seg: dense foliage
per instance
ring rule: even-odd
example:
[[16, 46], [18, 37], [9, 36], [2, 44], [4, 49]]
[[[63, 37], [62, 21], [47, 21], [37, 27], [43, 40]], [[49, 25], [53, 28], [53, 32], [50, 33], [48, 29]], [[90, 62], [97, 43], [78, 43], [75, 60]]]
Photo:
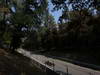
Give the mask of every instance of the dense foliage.
[[[100, 49], [100, 8], [100, 0], [51, 0], [52, 4], [54, 5], [53, 12], [55, 11], [62, 10], [62, 16], [59, 17], [59, 19], [58, 24], [56, 24], [53, 17], [49, 12], [48, 5], [48, 1], [46, 0], [21, 0], [23, 1], [17, 0], [11, 0], [13, 1], [8, 1], [6, 4], [9, 8], [10, 12], [9, 13], [10, 16], [8, 16], [6, 19], [2, 14], [4, 13], [0, 13], [0, 36], [2, 36], [2, 38], [0, 37], [1, 41], [3, 38], [3, 40], [12, 45], [16, 46], [20, 43], [22, 47], [31, 50], [37, 50], [42, 49], [47, 51], [51, 50], [60, 51], [65, 50], [63, 51], [80, 52], [89, 52], [93, 54], [95, 51], [97, 59], [100, 52], [100, 51], [97, 51], [97, 47], [98, 48]], [[21, 38], [22, 40], [22, 42], [21, 43], [20, 40]], [[5, 15], [9, 15], [8, 14], [5, 13]], [[19, 42], [15, 42], [18, 40], [19, 40]], [[5, 4], [3, 5], [6, 7]], [[9, 20], [9, 23], [5, 23], [8, 22]], [[90, 50], [93, 49], [95, 50]], [[2, 3], [1, 1], [0, 3]], [[7, 40], [6, 38], [7, 36]]]

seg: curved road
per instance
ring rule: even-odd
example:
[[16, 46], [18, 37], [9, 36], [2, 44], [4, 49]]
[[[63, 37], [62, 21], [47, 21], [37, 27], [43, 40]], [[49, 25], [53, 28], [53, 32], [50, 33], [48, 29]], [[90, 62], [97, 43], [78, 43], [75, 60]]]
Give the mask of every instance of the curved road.
[[[97, 71], [92, 69], [79, 66], [71, 63], [67, 62], [61, 60], [48, 57], [44, 56], [45, 55], [34, 54], [30, 53], [30, 52], [20, 48], [21, 49], [17, 49], [17, 53], [18, 52], [24, 55], [25, 56], [26, 56], [40, 63], [45, 65], [47, 67], [55, 71], [60, 73], [62, 75], [67, 75], [67, 73], [70, 75], [100, 75], [100, 71]], [[49, 64], [44, 64], [47, 62], [49, 62]], [[55, 65], [52, 65], [53, 64]]]

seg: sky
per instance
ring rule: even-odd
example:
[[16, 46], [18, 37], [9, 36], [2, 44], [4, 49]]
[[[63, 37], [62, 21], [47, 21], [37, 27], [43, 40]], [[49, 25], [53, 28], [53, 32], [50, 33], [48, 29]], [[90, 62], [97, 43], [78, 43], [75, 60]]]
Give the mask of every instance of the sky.
[[52, 14], [53, 17], [54, 15], [54, 17], [56, 24], [59, 18], [62, 14], [62, 11], [61, 10], [55, 11], [52, 12], [53, 7], [54, 7], [50, 1], [52, 0], [48, 0], [49, 2], [49, 6], [48, 6], [50, 14]]

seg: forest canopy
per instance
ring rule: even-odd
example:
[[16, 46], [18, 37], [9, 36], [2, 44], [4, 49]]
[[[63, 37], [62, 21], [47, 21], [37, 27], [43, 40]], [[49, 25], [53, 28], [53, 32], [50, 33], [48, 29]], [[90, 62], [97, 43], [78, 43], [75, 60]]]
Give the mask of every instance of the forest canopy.
[[[2, 45], [2, 42], [8, 46], [16, 47], [16, 48], [21, 47], [31, 50], [36, 50], [43, 49], [47, 51], [52, 50], [60, 51], [61, 50], [70, 51], [68, 50], [73, 51], [72, 49], [74, 49], [76, 51], [75, 49], [80, 50], [85, 52], [85, 50], [90, 52], [90, 49], [93, 48], [99, 48], [100, 44], [100, 4], [100, 0], [50, 0], [51, 4], [52, 2], [53, 8], [52, 13], [56, 12], [54, 11], [62, 10], [62, 13], [57, 24], [55, 21], [55, 16], [52, 16], [52, 15], [49, 10], [49, 1], [47, 0], [4, 0], [0, 0], [0, 8], [6, 8], [10, 10], [1, 12], [0, 10], [0, 40]], [[96, 53], [100, 53], [100, 51], [96, 51]], [[15, 40], [20, 40], [19, 43]], [[83, 48], [86, 48], [84, 51]], [[94, 51], [95, 50], [91, 51], [94, 52]]]

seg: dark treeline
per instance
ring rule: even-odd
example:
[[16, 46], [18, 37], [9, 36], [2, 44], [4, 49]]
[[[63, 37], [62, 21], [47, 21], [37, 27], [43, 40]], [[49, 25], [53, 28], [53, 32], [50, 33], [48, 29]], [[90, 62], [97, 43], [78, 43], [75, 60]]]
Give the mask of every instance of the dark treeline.
[[[31, 39], [32, 37], [32, 36], [38, 40], [37, 38], [40, 38], [39, 46], [40, 46], [48, 50], [49, 49], [58, 49], [56, 50], [71, 48], [78, 48], [78, 49], [80, 48], [86, 50], [89, 48], [92, 49], [92, 48], [96, 49], [94, 48], [99, 48], [99, 44], [100, 36], [99, 37], [100, 29], [99, 31], [100, 25], [99, 27], [100, 23], [100, 14], [99, 1], [86, 0], [86, 1], [69, 1], [68, 3], [64, 2], [67, 0], [62, 1], [64, 0], [60, 1], [62, 2], [58, 1], [52, 0], [52, 2], [55, 6], [54, 9], [54, 11], [59, 10], [62, 8], [63, 10], [62, 16], [59, 19], [59, 20], [58, 24], [49, 24], [52, 22], [46, 21], [48, 22], [47, 26], [41, 28], [40, 32], [40, 36], [39, 37], [39, 33], [35, 31], [34, 33], [33, 31], [34, 35], [35, 36], [31, 35]], [[71, 9], [68, 8], [68, 4], [69, 6], [71, 3]], [[43, 34], [41, 34], [42, 32], [42, 28], [44, 32]], [[33, 44], [34, 42], [36, 46], [36, 44], [34, 41]], [[84, 49], [84, 48], [88, 48], [87, 49]]]

